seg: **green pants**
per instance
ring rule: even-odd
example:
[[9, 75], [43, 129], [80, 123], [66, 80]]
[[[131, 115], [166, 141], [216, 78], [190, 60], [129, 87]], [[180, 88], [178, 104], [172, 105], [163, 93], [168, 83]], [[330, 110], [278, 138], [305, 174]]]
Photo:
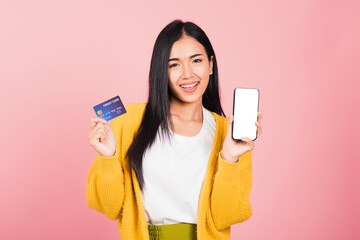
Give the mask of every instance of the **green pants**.
[[148, 225], [150, 240], [196, 240], [197, 238], [196, 224], [183, 223], [179, 223], [177, 224], [155, 225]]

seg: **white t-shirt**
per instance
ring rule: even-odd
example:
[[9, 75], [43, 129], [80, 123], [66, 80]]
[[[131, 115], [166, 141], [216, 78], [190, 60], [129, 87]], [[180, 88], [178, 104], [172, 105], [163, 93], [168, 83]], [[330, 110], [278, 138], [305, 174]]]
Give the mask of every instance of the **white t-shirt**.
[[158, 133], [152, 146], [145, 151], [143, 159], [143, 174], [145, 183], [142, 194], [146, 217], [148, 224], [158, 225], [178, 223], [183, 222], [197, 224], [198, 203], [200, 192], [210, 156], [214, 139], [216, 124], [214, 115], [203, 107], [203, 124], [201, 130], [196, 136], [188, 137], [177, 134], [170, 130], [172, 134], [170, 142], [167, 137], [161, 139]]

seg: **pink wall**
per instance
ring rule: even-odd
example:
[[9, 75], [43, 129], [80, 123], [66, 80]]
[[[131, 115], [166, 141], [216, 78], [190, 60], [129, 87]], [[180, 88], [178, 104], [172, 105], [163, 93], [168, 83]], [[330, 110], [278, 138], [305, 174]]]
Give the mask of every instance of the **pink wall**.
[[360, 1], [288, 1], [284, 0], [268, 1], [169, 1], [89, 1], [79, 0], [47, 1], [43, 0], [23, 1], [13, 0], [0, 2], [0, 130], [1, 136], [0, 199], [0, 239], [119, 239], [117, 223], [87, 207], [85, 198], [86, 176], [96, 153], [87, 142], [90, 117], [94, 116], [92, 106], [119, 94], [125, 104], [145, 101], [147, 97], [147, 80], [152, 49], [156, 36], [165, 25], [176, 18], [193, 21], [203, 28], [211, 40], [218, 58], [223, 104], [227, 113], [231, 112], [233, 87], [256, 87], [260, 89], [260, 109], [263, 113], [263, 135], [256, 141], [253, 156], [253, 185], [251, 196], [253, 215], [248, 221], [232, 226], [232, 239], [294, 239], [359, 239], [360, 196], [359, 189], [359, 136], [360, 24]]

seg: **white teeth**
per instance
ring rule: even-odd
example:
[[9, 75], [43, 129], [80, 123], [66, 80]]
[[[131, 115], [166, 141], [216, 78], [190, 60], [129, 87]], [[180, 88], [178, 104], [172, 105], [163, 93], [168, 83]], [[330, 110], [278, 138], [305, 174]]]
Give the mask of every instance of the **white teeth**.
[[186, 88], [191, 88], [198, 84], [200, 82], [195, 83], [190, 85], [180, 85], [181, 87]]

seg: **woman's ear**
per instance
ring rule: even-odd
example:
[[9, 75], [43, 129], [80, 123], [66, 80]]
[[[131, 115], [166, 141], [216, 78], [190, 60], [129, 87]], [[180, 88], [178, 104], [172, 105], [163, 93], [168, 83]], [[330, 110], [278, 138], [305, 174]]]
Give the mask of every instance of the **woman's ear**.
[[210, 61], [209, 65], [210, 64], [209, 66], [210, 68], [210, 75], [214, 74], [213, 73], [213, 56], [211, 56]]

